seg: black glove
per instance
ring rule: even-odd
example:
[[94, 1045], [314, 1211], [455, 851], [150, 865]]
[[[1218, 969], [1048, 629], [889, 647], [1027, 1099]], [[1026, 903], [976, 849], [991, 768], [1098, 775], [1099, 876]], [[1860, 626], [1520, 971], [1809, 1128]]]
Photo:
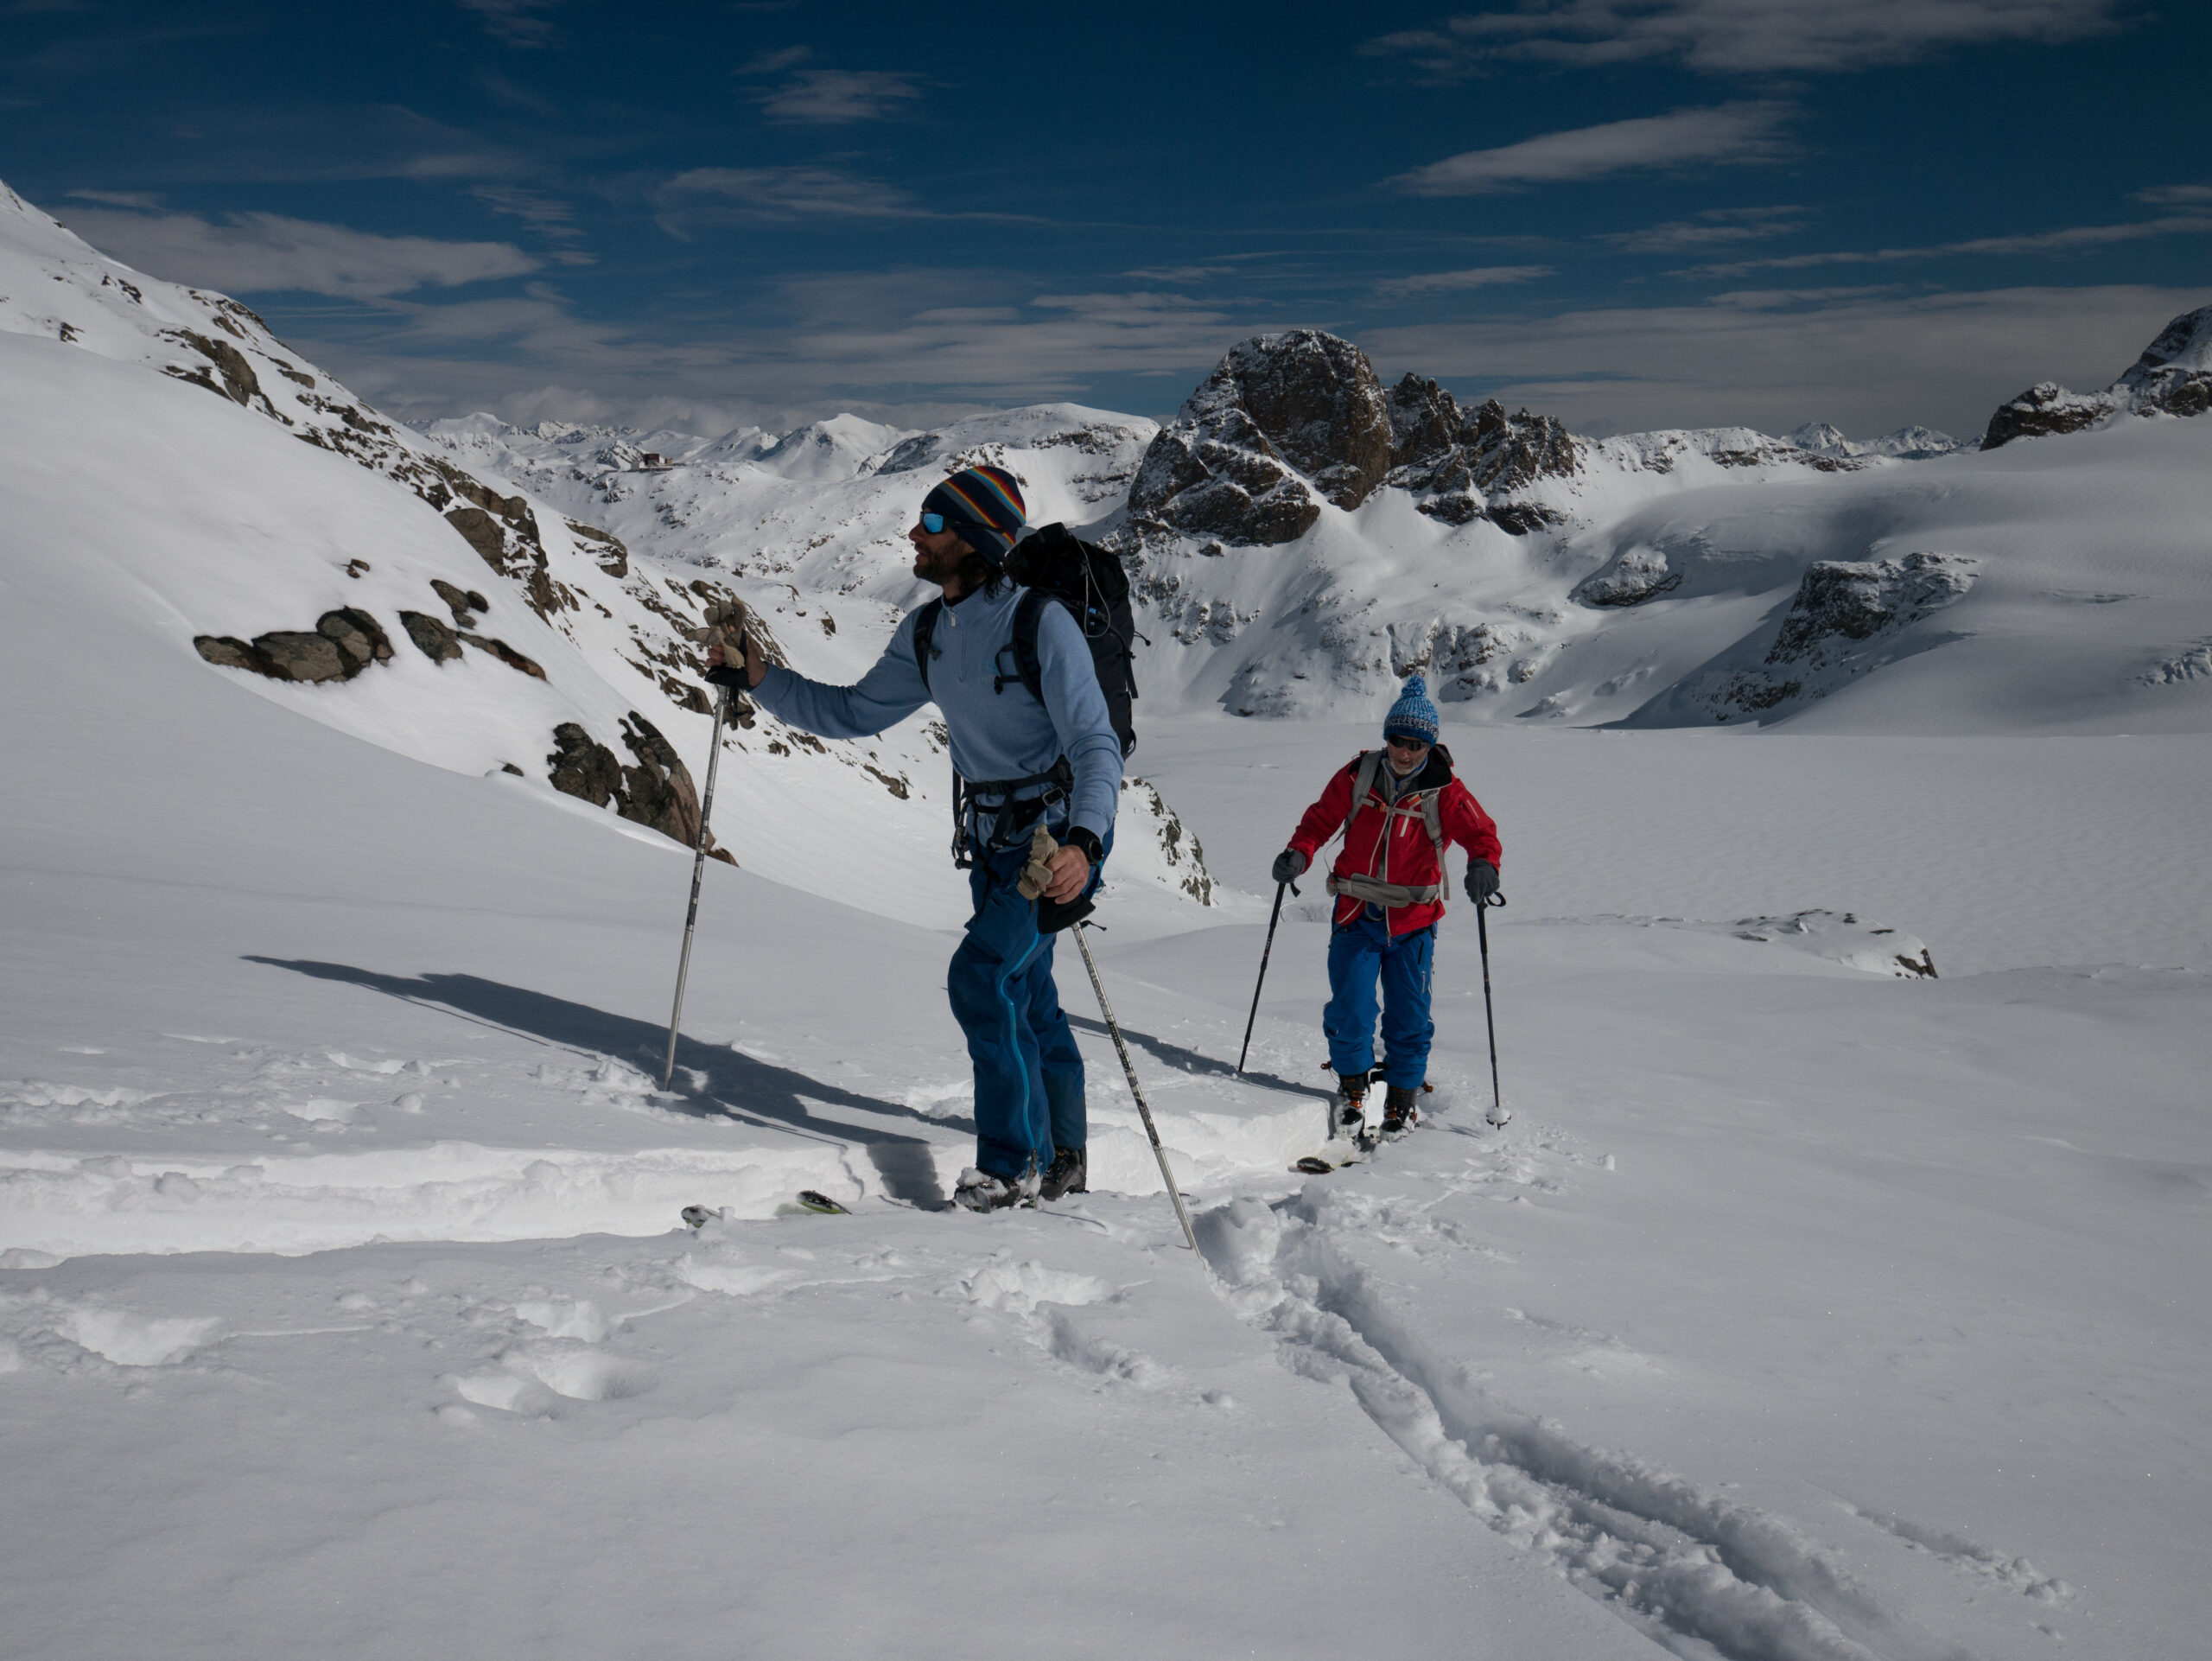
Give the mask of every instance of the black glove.
[[1470, 901], [1478, 905], [1484, 903], [1498, 892], [1500, 884], [1498, 869], [1488, 862], [1477, 860], [1469, 862], [1465, 881], [1465, 891]]
[[1276, 856], [1271, 869], [1272, 879], [1281, 885], [1293, 882], [1307, 869], [1308, 861], [1305, 855], [1292, 848], [1287, 848]]

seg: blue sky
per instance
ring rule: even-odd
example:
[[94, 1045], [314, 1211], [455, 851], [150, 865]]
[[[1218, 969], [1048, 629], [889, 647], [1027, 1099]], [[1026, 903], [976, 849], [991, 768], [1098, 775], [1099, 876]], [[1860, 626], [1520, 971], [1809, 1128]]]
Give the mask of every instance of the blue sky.
[[1359, 340], [1389, 377], [1411, 369], [1603, 432], [1662, 425], [1834, 421], [1859, 436], [1911, 422], [1975, 431], [1995, 403], [2040, 379], [2103, 385], [2174, 313], [2212, 300], [2212, 145], [2201, 110], [2212, 8], [2191, 0], [1513, 0], [1460, 4], [1019, 6], [452, 0], [315, 8], [243, 0], [10, 0], [0, 9], [0, 177], [109, 251], [157, 275], [237, 293], [308, 356], [410, 419], [465, 411], [684, 425], [785, 424], [845, 409], [912, 425], [974, 408], [1057, 398], [1165, 416], [1235, 340], [1268, 328], [1314, 324]]

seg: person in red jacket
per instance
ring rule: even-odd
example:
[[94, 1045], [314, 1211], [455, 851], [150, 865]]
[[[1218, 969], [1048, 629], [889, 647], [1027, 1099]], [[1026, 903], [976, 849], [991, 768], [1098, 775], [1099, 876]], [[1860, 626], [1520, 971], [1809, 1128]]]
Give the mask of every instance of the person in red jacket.
[[1361, 1124], [1374, 1058], [1379, 979], [1387, 1090], [1382, 1133], [1401, 1136], [1417, 1121], [1416, 1095], [1424, 1080], [1434, 1027], [1430, 1013], [1431, 972], [1436, 927], [1446, 910], [1445, 842], [1457, 842], [1469, 856], [1465, 889], [1472, 902], [1482, 905], [1497, 892], [1501, 846], [1495, 823], [1452, 772], [1449, 752], [1437, 743], [1440, 717], [1420, 675], [1408, 678], [1384, 722], [1385, 749], [1363, 753], [1333, 774], [1319, 799], [1308, 808], [1271, 872], [1278, 884], [1294, 881], [1306, 870], [1319, 850], [1341, 830], [1345, 840], [1326, 883], [1336, 901], [1328, 958], [1332, 995], [1323, 1014], [1332, 1067], [1339, 1076], [1344, 1123]]

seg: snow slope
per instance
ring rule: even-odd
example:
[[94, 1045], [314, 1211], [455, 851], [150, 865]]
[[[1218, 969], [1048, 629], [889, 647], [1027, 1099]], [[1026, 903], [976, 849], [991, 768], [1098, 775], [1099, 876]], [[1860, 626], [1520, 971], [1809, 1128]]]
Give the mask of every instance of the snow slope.
[[[1206, 678], [1260, 644], [1252, 620], [1152, 631], [1141, 755], [1227, 884], [1201, 907], [1159, 880], [1120, 881], [1090, 940], [1202, 1241], [1186, 1251], [1075, 958], [1059, 974], [1090, 1067], [1095, 1192], [1073, 1204], [980, 1219], [942, 1209], [971, 1147], [966, 1059], [941, 992], [960, 907], [933, 816], [825, 755], [728, 750], [715, 819], [741, 865], [709, 864], [676, 1088], [654, 1088], [690, 857], [675, 841], [550, 787], [537, 758], [556, 717], [619, 723], [653, 681], [537, 610], [417, 493], [224, 393], [47, 330], [28, 302], [0, 337], [0, 1655], [531, 1658], [1387, 1653], [1801, 1661], [2193, 1653], [2204, 1441], [2212, 911], [2197, 830], [2212, 803], [2212, 737], [2186, 719], [2122, 741], [2112, 723], [2199, 690], [2185, 666], [2120, 698], [2079, 670], [2136, 651], [2138, 589], [2176, 639], [2197, 627], [2171, 519], [2194, 502], [2195, 425], [2159, 419], [1951, 460], [1751, 478], [1712, 440], [1655, 440], [1587, 485], [1561, 541], [1442, 527], [1394, 490], [1281, 547], [1190, 555], [1205, 604], [1314, 604], [1313, 721], [1236, 720]], [[1245, 1077], [1231, 1072], [1267, 923], [1265, 864], [1328, 770], [1370, 738], [1393, 621], [1416, 578], [1473, 553], [1483, 621], [1567, 629], [1503, 609], [1516, 593], [1654, 636], [1632, 710], [1777, 618], [1812, 551], [1904, 523], [1942, 530], [1884, 546], [1984, 561], [1947, 608], [2051, 659], [2044, 703], [2006, 654], [1956, 640], [1875, 667], [1771, 732], [1493, 720], [1521, 690], [1447, 704], [1447, 741], [1503, 830], [1509, 907], [1489, 920], [1498, 1050], [1513, 1125], [1491, 1132], [1481, 960], [1464, 907], [1443, 927], [1427, 1124], [1373, 1161], [1309, 1181], [1287, 1168], [1322, 1140], [1323, 900], [1312, 889], [1284, 907]], [[582, 468], [657, 582], [696, 569], [781, 602], [785, 649], [826, 671], [867, 659], [903, 594], [888, 537], [947, 455], [996, 443], [1058, 512], [1104, 521], [1146, 434], [1092, 412], [1047, 408], [893, 441], [847, 479]], [[546, 674], [411, 646], [337, 684], [288, 684], [202, 661], [195, 634], [301, 628], [345, 601], [383, 619], [474, 573], [486, 624]], [[1581, 606], [1604, 493], [1684, 582], [1627, 608]], [[519, 436], [476, 424], [544, 537], [585, 506]], [[1836, 577], [1820, 614], [1847, 621], [1940, 582], [1929, 567]], [[2078, 584], [2083, 626], [2062, 635], [2037, 585]], [[850, 1218], [785, 1215], [800, 1186], [837, 1194]], [[693, 515], [657, 547], [639, 528], [675, 501]], [[1727, 533], [1669, 539], [1666, 514]]]
[[[511, 769], [690, 843], [712, 725], [693, 629], [707, 601], [742, 591], [762, 611], [775, 652], [816, 674], [852, 678], [920, 589], [909, 573], [879, 584], [886, 599], [860, 602], [861, 650], [834, 640], [838, 611], [757, 571], [748, 583], [642, 544], [633, 551], [579, 512], [573, 518], [490, 469], [476, 474], [373, 411], [273, 339], [257, 317], [232, 301], [157, 281], [113, 263], [0, 186], [0, 346], [10, 350], [12, 452], [25, 487], [10, 504], [22, 545], [98, 551], [73, 580], [76, 602], [105, 614], [124, 595], [162, 650], [236, 663], [265, 642], [330, 634], [340, 617], [365, 618], [378, 655], [344, 680], [289, 681], [238, 667], [203, 667], [341, 732], [472, 775]], [[725, 741], [721, 840], [779, 879], [931, 923], [964, 915], [964, 891], [944, 869], [950, 774], [942, 744], [925, 716], [868, 741], [825, 743], [745, 704]], [[1154, 895], [1155, 913], [1204, 901], [1211, 887], [1198, 851], [1154, 787], [1132, 783], [1113, 879]], [[766, 446], [740, 471], [782, 482], [779, 467], [803, 481], [893, 433], [843, 417]]]

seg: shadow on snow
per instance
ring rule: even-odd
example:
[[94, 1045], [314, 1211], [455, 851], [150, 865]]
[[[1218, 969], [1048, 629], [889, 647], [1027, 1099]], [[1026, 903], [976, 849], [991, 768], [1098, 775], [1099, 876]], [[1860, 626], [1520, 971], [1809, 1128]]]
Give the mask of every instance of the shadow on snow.
[[[920, 1136], [816, 1114], [810, 1104], [973, 1131], [972, 1119], [933, 1119], [903, 1104], [862, 1094], [725, 1047], [681, 1037], [676, 1054], [679, 1078], [687, 1072], [699, 1079], [696, 1085], [679, 1085], [661, 1104], [702, 1119], [730, 1118], [823, 1141], [856, 1144], [864, 1150], [890, 1197], [931, 1208], [944, 1205], [930, 1143]], [[351, 965], [246, 955], [245, 961], [351, 985], [582, 1052], [630, 1061], [656, 1077], [665, 1054], [666, 1028], [530, 990], [467, 974], [388, 975]]]

